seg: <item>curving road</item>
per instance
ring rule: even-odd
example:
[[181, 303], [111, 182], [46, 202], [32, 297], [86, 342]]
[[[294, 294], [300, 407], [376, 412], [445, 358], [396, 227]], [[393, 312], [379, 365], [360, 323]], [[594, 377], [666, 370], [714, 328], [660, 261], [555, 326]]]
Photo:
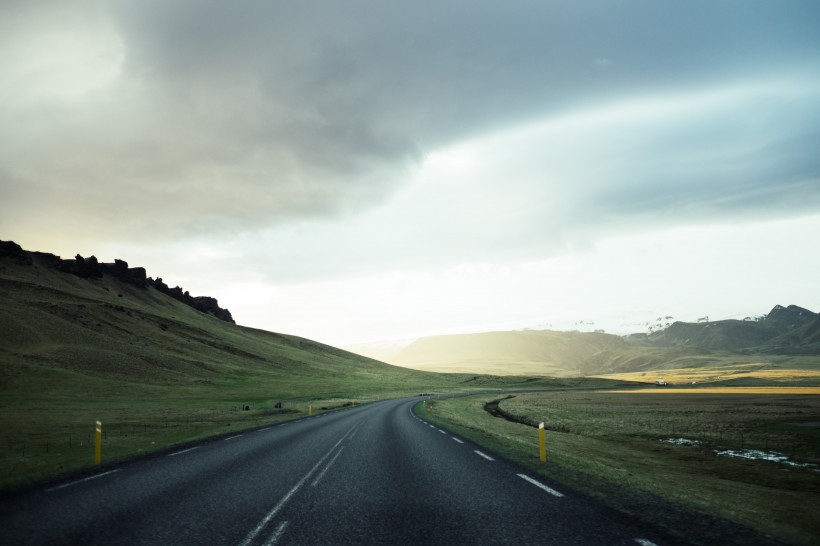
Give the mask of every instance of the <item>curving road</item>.
[[466, 441], [434, 427], [415, 417], [411, 411], [417, 399], [391, 400], [247, 432], [237, 436], [208, 441], [189, 449], [126, 464], [99, 474], [0, 501], [0, 544], [31, 544], [252, 545], [393, 544], [602, 544], [667, 544], [656, 533], [562, 487], [548, 483]]

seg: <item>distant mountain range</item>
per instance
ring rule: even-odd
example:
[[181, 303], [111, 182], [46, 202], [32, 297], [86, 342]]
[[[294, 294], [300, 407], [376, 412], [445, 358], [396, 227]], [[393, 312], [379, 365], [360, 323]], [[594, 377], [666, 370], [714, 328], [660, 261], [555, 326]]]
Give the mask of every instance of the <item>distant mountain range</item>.
[[420, 370], [504, 374], [539, 374], [565, 377], [664, 368], [675, 362], [681, 365], [694, 365], [710, 355], [723, 354], [752, 355], [820, 355], [820, 314], [792, 305], [785, 307], [777, 305], [766, 315], [746, 320], [705, 321], [696, 323], [674, 322], [667, 327], [649, 334], [636, 334], [621, 336], [602, 333], [562, 332], [546, 330], [532, 330], [451, 335], [420, 338], [390, 354], [382, 352], [382, 358], [391, 363]]
[[675, 322], [666, 329], [644, 336], [628, 336], [631, 342], [659, 347], [670, 347], [683, 346], [733, 351], [750, 351], [772, 354], [820, 354], [820, 315], [804, 308], [793, 305], [786, 307], [777, 304], [770, 312], [759, 320], [728, 320], [695, 323]]

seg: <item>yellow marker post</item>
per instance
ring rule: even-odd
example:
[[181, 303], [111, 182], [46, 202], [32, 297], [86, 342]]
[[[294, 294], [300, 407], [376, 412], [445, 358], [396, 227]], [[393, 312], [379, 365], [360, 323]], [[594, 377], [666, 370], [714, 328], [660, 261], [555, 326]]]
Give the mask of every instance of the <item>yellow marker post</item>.
[[102, 424], [100, 421], [96, 421], [96, 430], [95, 453], [95, 464], [101, 464], [101, 458], [102, 428]]
[[312, 415], [312, 405], [309, 404], [309, 410], [308, 414], [310, 418]]
[[546, 450], [545, 431], [545, 425], [543, 421], [539, 425], [539, 434], [540, 454], [540, 458], [541, 462], [546, 462], [547, 456]]

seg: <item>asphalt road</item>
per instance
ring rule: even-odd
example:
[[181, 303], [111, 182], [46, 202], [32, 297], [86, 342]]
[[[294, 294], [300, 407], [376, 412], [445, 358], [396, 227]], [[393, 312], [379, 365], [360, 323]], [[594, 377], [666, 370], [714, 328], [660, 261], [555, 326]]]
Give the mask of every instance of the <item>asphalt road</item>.
[[94, 475], [40, 489], [0, 501], [0, 544], [136, 544], [159, 545], [378, 544], [586, 544], [667, 544], [657, 534], [591, 500], [535, 476], [481, 448], [417, 419], [410, 411], [417, 400], [404, 399], [381, 402], [210, 441], [188, 449], [125, 464]]

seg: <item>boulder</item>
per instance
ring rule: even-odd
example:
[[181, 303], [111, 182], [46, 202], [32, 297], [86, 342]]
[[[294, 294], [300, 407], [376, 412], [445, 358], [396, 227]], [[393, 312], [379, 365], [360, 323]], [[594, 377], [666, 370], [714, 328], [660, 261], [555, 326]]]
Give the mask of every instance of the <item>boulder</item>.
[[0, 258], [7, 258], [13, 260], [17, 263], [23, 265], [31, 265], [32, 260], [26, 251], [23, 250], [21, 246], [11, 241], [0, 241]]
[[115, 259], [114, 263], [106, 263], [100, 264], [104, 273], [110, 275], [119, 279], [126, 283], [141, 287], [145, 287], [148, 285], [146, 272], [144, 268], [140, 267], [132, 268], [128, 268], [128, 263], [122, 260]]

